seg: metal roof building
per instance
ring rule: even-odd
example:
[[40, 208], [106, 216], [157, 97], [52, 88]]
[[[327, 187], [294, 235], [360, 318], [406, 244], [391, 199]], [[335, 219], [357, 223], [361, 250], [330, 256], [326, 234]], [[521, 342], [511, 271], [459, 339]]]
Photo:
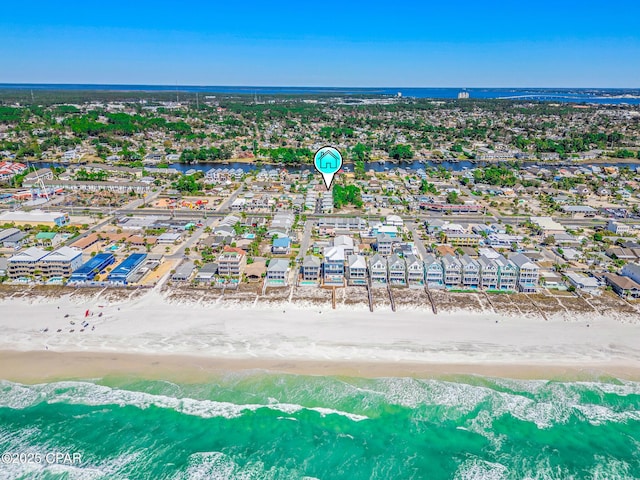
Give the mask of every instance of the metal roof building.
[[107, 267], [115, 262], [115, 256], [111, 253], [99, 253], [86, 262], [75, 271], [73, 273], [70, 278], [69, 282], [80, 282], [93, 280], [95, 276], [103, 272]]
[[143, 264], [147, 256], [145, 253], [136, 253], [132, 254], [115, 267], [109, 275], [107, 279], [111, 282], [126, 284], [131, 277]]

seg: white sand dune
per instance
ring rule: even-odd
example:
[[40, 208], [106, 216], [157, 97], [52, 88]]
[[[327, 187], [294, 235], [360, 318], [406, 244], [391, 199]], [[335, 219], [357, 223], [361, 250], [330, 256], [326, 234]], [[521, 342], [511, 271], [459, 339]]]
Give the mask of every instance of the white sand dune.
[[[258, 302], [208, 298], [203, 301], [196, 293], [192, 299], [174, 297], [169, 302], [159, 290], [152, 290], [127, 300], [109, 302], [97, 295], [67, 295], [60, 298], [12, 297], [0, 301], [0, 350], [27, 351], [118, 353], [160, 355], [183, 355], [227, 359], [280, 359], [294, 361], [378, 362], [393, 363], [540, 365], [620, 365], [636, 368], [640, 366], [640, 324], [626, 324], [615, 319], [592, 315], [567, 321], [566, 316], [550, 315], [549, 320], [523, 315], [518, 317], [498, 316], [488, 310], [474, 312], [463, 310], [435, 315], [429, 310], [417, 306], [402, 307], [395, 314], [388, 309], [378, 309], [372, 313], [361, 305], [338, 304], [337, 310], [331, 310], [329, 302], [320, 306], [311, 302], [266, 301], [261, 298]], [[85, 319], [90, 325], [81, 331], [87, 308], [93, 315]]]

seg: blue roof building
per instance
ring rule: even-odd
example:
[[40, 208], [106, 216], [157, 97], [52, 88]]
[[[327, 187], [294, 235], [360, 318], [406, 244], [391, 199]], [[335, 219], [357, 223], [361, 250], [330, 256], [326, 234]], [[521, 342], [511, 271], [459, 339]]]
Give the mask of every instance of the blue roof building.
[[288, 237], [278, 237], [273, 240], [272, 247], [272, 253], [277, 254], [289, 254], [291, 250], [291, 239]]
[[111, 282], [127, 284], [127, 283], [130, 278], [142, 265], [147, 257], [147, 253], [133, 253], [113, 269], [107, 278]]
[[94, 280], [95, 276], [103, 272], [107, 267], [115, 262], [115, 256], [111, 253], [99, 253], [86, 262], [76, 270], [72, 274], [68, 282], [81, 282]]

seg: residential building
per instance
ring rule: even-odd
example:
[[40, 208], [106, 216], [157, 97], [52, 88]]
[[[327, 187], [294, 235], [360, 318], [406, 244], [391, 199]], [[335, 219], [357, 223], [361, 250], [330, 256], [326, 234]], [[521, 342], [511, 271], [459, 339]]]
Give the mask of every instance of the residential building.
[[246, 265], [246, 252], [242, 249], [225, 246], [222, 253], [218, 258], [218, 275], [222, 276], [239, 277], [241, 276]]
[[417, 256], [413, 254], [408, 254], [403, 258], [405, 258], [407, 273], [407, 281], [409, 285], [424, 285], [425, 280], [425, 276], [424, 265], [421, 259]]
[[386, 225], [400, 228], [400, 229], [404, 227], [404, 223], [402, 218], [400, 216], [396, 215], [390, 215], [386, 217], [385, 222]]
[[195, 268], [194, 262], [188, 260], [184, 262], [176, 269], [174, 274], [170, 277], [172, 281], [181, 282], [185, 282], [189, 280], [193, 273]]
[[287, 259], [279, 258], [273, 258], [269, 263], [266, 273], [266, 280], [268, 284], [272, 285], [283, 286], [287, 286], [287, 278], [289, 270], [289, 262]]
[[378, 234], [376, 237], [376, 251], [381, 255], [390, 255], [392, 252], [393, 242], [393, 238], [385, 234]]
[[460, 262], [462, 266], [462, 284], [464, 288], [470, 288], [474, 289], [480, 287], [480, 264], [475, 260], [466, 254], [460, 258]]
[[371, 279], [372, 284], [386, 284], [388, 279], [387, 268], [387, 263], [386, 259], [379, 254], [376, 254], [369, 258], [369, 275]]
[[635, 282], [640, 284], [640, 264], [634, 263], [628, 263], [622, 267], [621, 275], [627, 277], [631, 278]]
[[39, 232], [35, 238], [38, 246], [45, 247], [54, 247], [63, 241], [64, 237], [60, 234], [56, 232]]
[[323, 280], [326, 285], [344, 285], [345, 265], [345, 260], [346, 260], [344, 247], [336, 246], [331, 246], [329, 247], [325, 247], [324, 251], [323, 272]]
[[82, 251], [71, 247], [64, 246], [50, 253], [39, 261], [39, 266], [43, 276], [48, 278], [57, 277], [67, 278], [71, 276], [72, 272], [78, 268], [83, 264], [82, 257]]
[[623, 223], [617, 222], [613, 220], [609, 220], [607, 226], [607, 230], [614, 233], [618, 235], [622, 235], [626, 234], [630, 232], [630, 226]]
[[459, 286], [461, 282], [462, 278], [462, 265], [458, 259], [454, 256], [450, 254], [446, 254], [442, 259], [443, 268], [444, 274], [444, 283], [447, 288], [455, 288]]
[[160, 244], [175, 244], [175, 243], [180, 241], [182, 237], [180, 233], [164, 232], [166, 233], [163, 233], [157, 237], [157, 243]]
[[441, 261], [440, 261], [432, 254], [428, 254], [424, 260], [424, 268], [426, 281], [429, 288], [442, 288], [444, 285], [444, 269]]
[[116, 266], [110, 273], [107, 278], [108, 281], [115, 283], [127, 284], [135, 274], [142, 266], [147, 258], [147, 254], [143, 253], [136, 253], [132, 254]]
[[107, 267], [115, 262], [115, 256], [111, 253], [99, 253], [92, 257], [73, 272], [69, 279], [69, 282], [81, 282], [92, 281], [98, 275], [103, 273]]
[[480, 243], [481, 236], [476, 234], [462, 233], [458, 233], [452, 232], [446, 234], [446, 242], [450, 244], [455, 247], [462, 246], [466, 246], [471, 247], [476, 246]]
[[291, 253], [291, 239], [286, 236], [282, 237], [273, 238], [271, 250], [274, 255], [287, 255]]
[[27, 241], [27, 234], [15, 228], [10, 228], [0, 232], [2, 247], [9, 249], [20, 250]]
[[388, 257], [388, 265], [387, 263], [389, 283], [392, 285], [403, 286], [407, 284], [407, 273], [405, 260], [401, 257], [396, 254], [392, 254], [392, 255]]
[[345, 258], [356, 253], [356, 249], [354, 239], [347, 235], [338, 235], [332, 240], [331, 245], [338, 248], [342, 248], [344, 251]]
[[516, 290], [517, 284], [517, 268], [515, 264], [501, 255], [494, 260], [498, 266], [498, 288], [501, 290], [507, 290], [511, 291]]
[[608, 285], [610, 285], [617, 294], [623, 298], [633, 298], [635, 299], [640, 298], [640, 284], [629, 277], [622, 276], [610, 273], [605, 273], [604, 276]]
[[494, 290], [498, 289], [498, 285], [499, 267], [495, 260], [485, 255], [481, 255], [478, 260], [480, 268], [480, 287], [487, 290]]
[[37, 247], [31, 247], [9, 258], [8, 263], [8, 275], [10, 279], [17, 279], [23, 277], [29, 277], [37, 275], [41, 275], [40, 266], [40, 261], [50, 253]]
[[576, 272], [567, 272], [565, 274], [570, 284], [574, 286], [577, 289], [590, 293], [592, 293], [598, 290], [600, 286], [600, 284], [596, 278], [587, 276], [583, 274]]
[[218, 263], [205, 263], [196, 274], [194, 281], [198, 283], [210, 283], [214, 281], [215, 277], [218, 272]]
[[367, 264], [365, 256], [352, 254], [347, 257], [347, 283], [350, 285], [366, 285], [367, 281]]
[[520, 292], [527, 293], [536, 293], [539, 280], [539, 267], [525, 255], [520, 253], [511, 256], [510, 261], [515, 264], [517, 272], [517, 288]]
[[304, 257], [301, 267], [302, 280], [306, 282], [316, 282], [319, 280], [321, 271], [321, 261], [317, 256], [308, 255]]

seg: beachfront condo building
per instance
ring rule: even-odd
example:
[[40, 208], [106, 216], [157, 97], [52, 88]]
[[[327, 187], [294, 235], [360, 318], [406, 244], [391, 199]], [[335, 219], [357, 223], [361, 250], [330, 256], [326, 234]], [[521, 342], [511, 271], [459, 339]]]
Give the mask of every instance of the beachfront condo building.
[[469, 288], [474, 289], [479, 287], [480, 283], [480, 265], [477, 261], [472, 258], [467, 254], [464, 254], [460, 259], [462, 266], [462, 286], [465, 288]]
[[369, 258], [369, 273], [372, 284], [382, 285], [387, 283], [388, 276], [387, 273], [387, 262], [385, 258], [378, 254], [376, 254]]
[[386, 234], [380, 233], [376, 235], [376, 240], [375, 244], [376, 250], [380, 255], [390, 255], [392, 252], [393, 242], [393, 238]]
[[520, 292], [527, 293], [534, 293], [536, 292], [539, 279], [539, 267], [524, 254], [517, 254], [510, 257], [510, 261], [516, 266], [517, 274], [517, 288]]
[[138, 270], [142, 267], [147, 257], [147, 253], [136, 253], [132, 254], [115, 267], [110, 273], [107, 278], [109, 282], [123, 284], [125, 285], [129, 283]]
[[241, 249], [228, 246], [225, 246], [223, 251], [218, 258], [218, 275], [224, 277], [240, 277], [242, 274], [246, 265], [246, 252]]
[[366, 257], [353, 254], [348, 256], [347, 265], [347, 283], [350, 285], [366, 285], [368, 277]]
[[480, 287], [487, 290], [494, 290], [498, 289], [498, 272], [499, 268], [495, 260], [484, 255], [481, 255], [478, 261], [480, 268]]
[[345, 267], [345, 249], [340, 246], [332, 246], [328, 247], [325, 247], [324, 251], [323, 270], [323, 281], [325, 285], [344, 285]]
[[32, 247], [11, 257], [8, 261], [8, 274], [11, 279], [15, 279], [32, 277], [55, 278], [53, 277], [65, 278], [69, 277], [73, 271], [82, 265], [82, 260], [81, 251], [70, 247], [62, 247], [56, 251], [50, 252], [36, 247]]
[[15, 279], [31, 277], [38, 275], [41, 275], [40, 266], [40, 261], [50, 253], [48, 251], [35, 247], [31, 247], [9, 258], [7, 269], [8, 275], [10, 279]]
[[407, 272], [407, 281], [409, 285], [424, 285], [425, 278], [424, 265], [418, 256], [411, 254], [406, 254], [405, 257]]
[[68, 282], [85, 282], [94, 280], [96, 276], [104, 272], [107, 267], [115, 262], [115, 256], [111, 253], [101, 253], [97, 254], [73, 272]]
[[321, 272], [321, 260], [317, 257], [312, 255], [308, 255], [304, 257], [301, 267], [302, 280], [306, 282], [316, 282], [319, 280]]
[[401, 257], [396, 254], [392, 254], [388, 259], [388, 272], [389, 284], [397, 286], [403, 286], [407, 284], [407, 273], [405, 260]]
[[429, 288], [442, 288], [444, 285], [444, 269], [442, 264], [433, 254], [429, 254], [425, 257], [424, 262], [425, 279]]
[[442, 258], [443, 269], [444, 271], [444, 283], [447, 288], [455, 288], [459, 287], [461, 282], [462, 276], [462, 265], [460, 261], [454, 255], [448, 254]]
[[275, 258], [270, 261], [266, 271], [266, 280], [269, 285], [276, 286], [287, 286], [287, 279], [289, 271], [289, 260], [281, 258]]
[[40, 266], [43, 276], [49, 278], [67, 278], [71, 276], [72, 272], [78, 268], [83, 264], [82, 257], [82, 251], [71, 247], [63, 246], [41, 259]]
[[517, 280], [517, 268], [515, 264], [501, 255], [494, 259], [498, 266], [498, 288], [501, 290], [505, 290], [512, 291], [516, 290]]

